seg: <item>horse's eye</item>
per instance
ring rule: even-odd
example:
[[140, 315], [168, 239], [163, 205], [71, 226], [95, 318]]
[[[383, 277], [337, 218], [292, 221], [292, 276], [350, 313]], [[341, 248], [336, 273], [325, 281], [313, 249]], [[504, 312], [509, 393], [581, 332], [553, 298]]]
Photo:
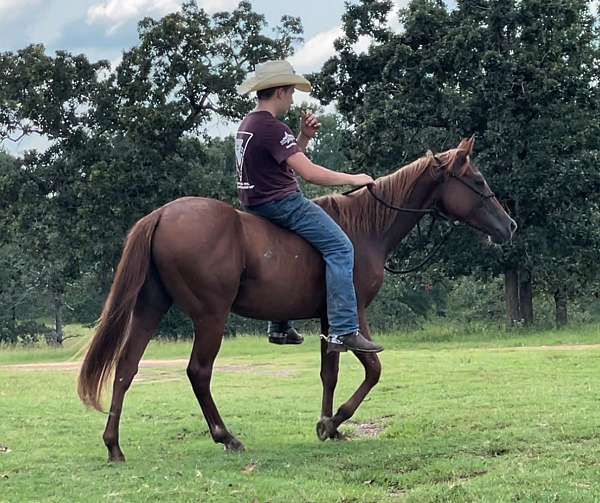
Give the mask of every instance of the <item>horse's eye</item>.
[[475, 180], [475, 184], [478, 186], [483, 187], [485, 184], [485, 182], [483, 178], [476, 178]]

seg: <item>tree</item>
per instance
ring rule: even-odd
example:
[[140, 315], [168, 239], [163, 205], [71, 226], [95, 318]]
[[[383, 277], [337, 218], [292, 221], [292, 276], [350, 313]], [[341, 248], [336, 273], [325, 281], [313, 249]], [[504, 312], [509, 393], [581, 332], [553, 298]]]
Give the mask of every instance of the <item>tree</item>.
[[114, 74], [107, 61], [90, 63], [84, 55], [74, 56], [62, 50], [49, 57], [42, 45], [34, 45], [13, 53], [0, 54], [0, 138], [16, 140], [26, 134], [44, 134], [53, 142], [46, 152], [28, 152], [22, 162], [24, 168], [12, 171], [9, 186], [16, 188], [13, 198], [14, 225], [36, 264], [43, 284], [53, 298], [56, 340], [61, 343], [65, 291], [85, 273], [95, 275], [102, 289], [107, 289], [121, 250], [121, 243], [127, 229], [143, 215], [175, 198], [186, 195], [205, 195], [231, 198], [231, 182], [216, 181], [219, 167], [207, 169], [205, 161], [211, 157], [211, 144], [202, 141], [203, 126], [214, 115], [230, 118], [240, 116], [250, 107], [250, 101], [237, 95], [235, 88], [256, 63], [264, 59], [290, 55], [302, 29], [298, 19], [285, 16], [276, 28], [274, 38], [265, 34], [265, 17], [253, 12], [249, 2], [241, 2], [236, 10], [209, 16], [192, 1], [187, 1], [180, 11], [158, 20], [147, 18], [139, 23], [140, 44], [126, 52]]
[[39, 276], [26, 249], [22, 247], [20, 242], [17, 238], [14, 217], [14, 196], [18, 191], [19, 186], [16, 175], [20, 169], [19, 160], [0, 150], [0, 301], [0, 342], [11, 343], [34, 341], [46, 332], [43, 326], [34, 320], [38, 313], [32, 308], [39, 300], [37, 293]]
[[140, 44], [123, 54], [123, 60], [107, 84], [114, 102], [111, 108], [116, 114], [104, 116], [110, 129], [124, 132], [137, 142], [161, 146], [165, 150], [174, 150], [178, 139], [185, 134], [202, 134], [204, 125], [214, 114], [227, 119], [241, 118], [250, 108], [250, 99], [237, 95], [236, 88], [256, 64], [267, 59], [283, 58], [291, 54], [295, 44], [301, 40], [302, 27], [298, 18], [284, 16], [275, 30], [274, 39], [265, 35], [266, 22], [264, 17], [254, 12], [250, 3], [243, 0], [233, 12], [221, 12], [210, 16], [193, 1], [186, 1], [180, 11], [170, 14], [159, 20], [145, 18], [139, 24]]
[[[598, 34], [586, 0], [564, 2], [476, 0], [459, 1], [456, 9], [449, 13], [441, 0], [413, 0], [401, 14], [402, 31], [394, 34], [384, 23], [390, 6], [388, 1], [365, 0], [347, 8], [344, 18], [344, 36], [336, 42], [337, 54], [325, 64], [317, 79], [317, 93], [324, 103], [336, 99], [344, 116], [353, 126], [352, 144], [348, 145], [353, 160], [380, 175], [382, 166], [400, 165], [405, 161], [421, 155], [428, 147], [439, 151], [454, 145], [457, 137], [478, 134], [476, 161], [501, 200], [505, 202], [521, 226], [512, 245], [483, 254], [477, 245], [466, 247], [456, 239], [447, 247], [446, 264], [450, 274], [505, 274], [510, 319], [532, 318], [532, 285], [549, 286], [545, 278], [572, 277], [590, 280], [597, 272], [597, 231], [590, 216], [597, 207], [600, 172], [597, 161], [599, 148], [598, 121]], [[367, 54], [359, 54], [352, 45], [361, 34], [373, 38]]]

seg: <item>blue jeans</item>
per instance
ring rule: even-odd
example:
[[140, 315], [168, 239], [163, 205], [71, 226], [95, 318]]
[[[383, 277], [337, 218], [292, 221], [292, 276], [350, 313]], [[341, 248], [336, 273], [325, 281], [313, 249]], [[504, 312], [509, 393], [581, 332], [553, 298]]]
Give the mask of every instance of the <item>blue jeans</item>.
[[334, 340], [337, 336], [350, 333], [358, 330], [357, 304], [353, 281], [354, 251], [351, 241], [337, 223], [320, 207], [299, 192], [279, 200], [245, 208], [248, 212], [258, 215], [301, 236], [320, 252], [326, 264], [327, 314], [330, 328], [329, 334]]

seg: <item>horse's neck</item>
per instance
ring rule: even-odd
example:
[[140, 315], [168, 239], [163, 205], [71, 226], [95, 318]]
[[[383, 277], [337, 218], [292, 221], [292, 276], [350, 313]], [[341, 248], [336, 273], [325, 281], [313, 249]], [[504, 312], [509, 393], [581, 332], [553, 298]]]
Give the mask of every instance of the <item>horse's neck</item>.
[[[394, 221], [381, 238], [384, 245], [384, 251], [386, 256], [396, 248], [404, 238], [416, 225], [423, 217], [424, 213], [411, 213], [399, 211]], [[433, 200], [433, 193], [437, 185], [426, 169], [419, 177], [409, 198], [401, 207], [412, 209], [426, 209], [432, 206]]]

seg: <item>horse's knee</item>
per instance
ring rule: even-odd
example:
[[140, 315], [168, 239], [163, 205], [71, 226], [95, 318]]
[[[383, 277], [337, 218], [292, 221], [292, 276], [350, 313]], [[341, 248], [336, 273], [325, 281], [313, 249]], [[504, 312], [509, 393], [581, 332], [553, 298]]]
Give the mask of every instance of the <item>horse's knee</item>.
[[186, 370], [187, 375], [192, 384], [197, 384], [203, 387], [208, 387], [210, 383], [212, 372], [212, 368], [211, 366], [194, 363], [190, 363]]
[[379, 359], [375, 359], [373, 363], [366, 367], [365, 377], [365, 381], [372, 387], [376, 385], [379, 381], [381, 376], [382, 368]]
[[371, 386], [375, 386], [379, 381], [379, 379], [381, 376], [381, 365], [378, 361], [377, 365], [367, 371], [367, 375], [366, 375], [365, 379]]

